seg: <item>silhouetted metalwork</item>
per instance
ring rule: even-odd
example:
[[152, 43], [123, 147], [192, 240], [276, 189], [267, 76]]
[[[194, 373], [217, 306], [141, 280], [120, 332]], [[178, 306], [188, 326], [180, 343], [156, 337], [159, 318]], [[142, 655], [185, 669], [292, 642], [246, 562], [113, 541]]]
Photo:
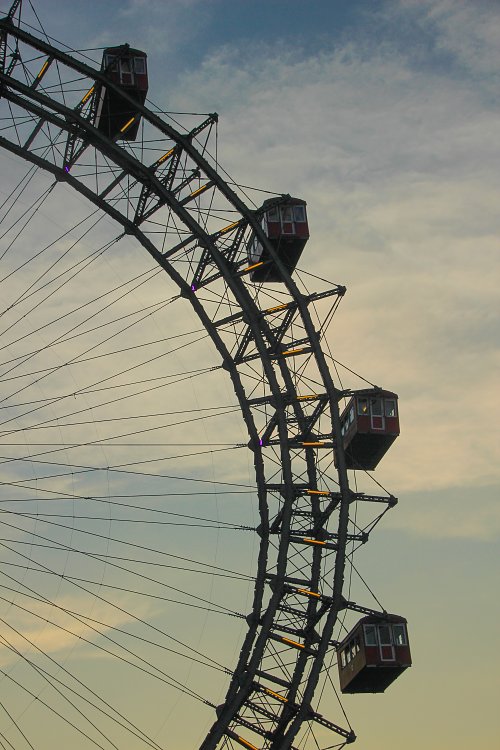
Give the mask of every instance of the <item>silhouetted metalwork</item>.
[[[375, 448], [359, 451], [350, 439], [346, 464], [338, 405], [346, 392], [334, 383], [309, 307], [322, 298], [338, 299], [346, 292], [344, 286], [305, 295], [291, 276], [309, 235], [305, 201], [283, 196], [266, 201], [260, 209], [250, 209], [220, 174], [196, 143], [218, 122], [215, 113], [194, 129], [182, 132], [146, 108], [144, 100], [147, 83], [139, 85], [141, 75], [147, 75], [145, 54], [128, 47], [107, 48], [100, 72], [5, 19], [0, 21], [2, 51], [1, 92], [11, 111], [12, 127], [3, 124], [0, 146], [51, 173], [108, 214], [128, 234], [134, 237], [176, 284], [205, 327], [232, 382], [248, 433], [248, 445], [255, 470], [259, 515], [259, 551], [252, 608], [247, 618], [248, 628], [227, 694], [201, 747], [205, 750], [222, 747], [289, 749], [303, 723], [312, 722], [333, 731], [344, 744], [354, 741], [354, 733], [328, 720], [312, 708], [314, 693], [328, 654], [336, 649], [332, 634], [341, 611], [364, 611], [343, 596], [347, 543], [366, 543], [369, 533], [349, 529], [351, 503], [381, 504], [383, 512], [397, 502], [393, 496], [367, 496], [350, 490], [347, 468], [374, 462]], [[63, 81], [77, 78], [86, 85], [81, 94], [42, 86], [55, 61]], [[42, 65], [30, 78], [14, 59], [7, 65], [9, 50], [23, 44]], [[280, 281], [286, 296], [282, 303], [262, 306], [256, 282]], [[140, 119], [148, 131], [149, 142], [159, 144], [157, 155], [132, 149]], [[90, 176], [80, 157], [92, 148], [100, 169]], [[166, 228], [160, 240], [156, 240], [160, 216]], [[334, 450], [336, 467], [335, 481], [330, 474]], [[223, 204], [232, 220], [221, 220]], [[395, 394], [381, 392], [383, 398], [396, 400]], [[363, 422], [357, 421], [359, 439]]]

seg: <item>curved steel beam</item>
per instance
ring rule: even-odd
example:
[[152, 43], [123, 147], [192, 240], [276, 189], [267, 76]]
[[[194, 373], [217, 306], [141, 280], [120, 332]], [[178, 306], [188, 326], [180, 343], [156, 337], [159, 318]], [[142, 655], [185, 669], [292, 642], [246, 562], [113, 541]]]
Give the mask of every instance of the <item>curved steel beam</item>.
[[[261, 612], [267, 563], [269, 512], [266, 496], [266, 481], [264, 459], [254, 418], [237, 366], [213, 322], [187, 282], [138, 227], [107, 201], [63, 169], [1, 136], [0, 145], [52, 174], [60, 181], [64, 181], [119, 223], [127, 234], [133, 235], [178, 286], [182, 296], [187, 298], [210, 335], [232, 380], [250, 438], [256, 471], [261, 519], [261, 540], [253, 612], [228, 702], [202, 746], [204, 750], [216, 746], [250, 694], [282, 597], [290, 537], [290, 526], [295, 488], [289, 444], [289, 431], [285, 410], [286, 404], [269, 352], [270, 332], [256, 304], [244, 282], [227, 263], [214, 240], [152, 172], [149, 168], [103, 135], [79, 113], [4, 73], [0, 73], [3, 96], [65, 132], [75, 125], [87, 142], [140, 183], [149, 187], [179, 218], [202, 247], [206, 249], [241, 309], [258, 352], [274, 402], [283, 474], [284, 493], [287, 498], [280, 527], [280, 541], [276, 567], [276, 583], [265, 612]], [[129, 100], [148, 122], [180, 146], [254, 231], [280, 270], [290, 297], [296, 305], [327, 396], [331, 418], [331, 434], [337, 445], [337, 466], [340, 490], [340, 504], [335, 563], [330, 608], [323, 623], [320, 644], [310, 656], [313, 663], [303, 690], [304, 700], [292, 715], [285, 704], [282, 710], [280, 730], [276, 732], [269, 746], [275, 749], [289, 748], [302, 722], [310, 713], [310, 704], [342, 601], [349, 506], [351, 498], [340, 436], [339, 393], [333, 382], [309, 312], [307, 299], [301, 294], [265, 236], [254, 211], [248, 208], [186, 137], [135, 101]], [[100, 73], [3, 19], [0, 23], [0, 31], [9, 34], [85, 76], [124, 93]], [[294, 380], [283, 357], [278, 365], [290, 397], [297, 396]], [[293, 681], [296, 689], [303, 674], [307, 658], [298, 659]], [[321, 551], [316, 547], [310, 580], [318, 580]], [[315, 477], [311, 450], [304, 449], [310, 476]]]

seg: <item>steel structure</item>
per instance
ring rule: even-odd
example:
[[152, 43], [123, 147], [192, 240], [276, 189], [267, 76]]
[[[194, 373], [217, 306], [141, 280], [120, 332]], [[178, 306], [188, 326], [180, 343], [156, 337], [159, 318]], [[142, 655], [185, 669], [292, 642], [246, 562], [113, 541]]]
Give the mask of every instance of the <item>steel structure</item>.
[[[311, 314], [311, 303], [328, 296], [334, 304], [345, 293], [343, 286], [312, 294], [301, 293], [261, 231], [259, 209], [249, 207], [224, 179], [205, 147], [218, 116], [211, 115], [191, 131], [183, 132], [135, 101], [144, 133], [157, 150], [153, 158], [138, 145], [109, 140], [93, 126], [93, 91], [98, 82], [117, 88], [89, 65], [28, 32], [17, 19], [19, 2], [15, 2], [8, 17], [0, 20], [0, 96], [2, 107], [1, 147], [52, 174], [107, 214], [140, 243], [177, 286], [204, 325], [231, 380], [248, 433], [258, 490], [259, 552], [252, 609], [247, 619], [248, 628], [223, 706], [219, 708], [200, 750], [240, 747], [279, 750], [292, 747], [303, 722], [315, 722], [333, 732], [335, 743], [351, 743], [355, 734], [313, 710], [313, 696], [328, 653], [335, 649], [334, 627], [342, 610], [372, 611], [343, 598], [347, 543], [367, 541], [368, 533], [349, 533], [349, 511], [354, 500], [375, 503], [383, 511], [395, 503], [393, 496], [369, 496], [351, 491], [340, 439], [339, 400], [346, 394], [333, 380]], [[263, 288], [250, 284], [246, 247], [254, 232], [281, 272], [284, 282], [277, 305]], [[90, 171], [84, 157], [92, 153], [96, 167]], [[336, 452], [336, 467], [333, 471], [333, 448]]]

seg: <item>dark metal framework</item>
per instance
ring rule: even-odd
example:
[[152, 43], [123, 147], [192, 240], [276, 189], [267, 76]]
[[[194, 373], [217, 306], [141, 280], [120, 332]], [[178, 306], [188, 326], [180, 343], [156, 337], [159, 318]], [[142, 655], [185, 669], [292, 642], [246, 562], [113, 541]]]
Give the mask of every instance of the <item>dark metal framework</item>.
[[[340, 439], [339, 401], [346, 393], [333, 382], [311, 314], [311, 304], [329, 296], [335, 305], [345, 292], [343, 286], [312, 294], [301, 293], [261, 231], [258, 209], [249, 208], [218, 171], [206, 148], [218, 116], [211, 115], [196, 127], [184, 133], [134, 101], [142, 117], [143, 140], [137, 144], [108, 140], [93, 125], [93, 94], [96, 84], [106, 82], [102, 74], [13, 23], [17, 2], [8, 18], [0, 20], [0, 48], [1, 146], [67, 183], [123, 227], [124, 233], [134, 236], [173, 281], [197, 314], [211, 337], [232, 382], [248, 432], [258, 489], [260, 547], [252, 610], [247, 619], [248, 628], [228, 691], [201, 749], [242, 747], [280, 749], [291, 748], [303, 722], [314, 722], [332, 731], [340, 744], [353, 742], [353, 732], [326, 719], [313, 709], [313, 696], [328, 653], [335, 649], [334, 629], [341, 611], [348, 609], [363, 613], [372, 611], [345, 600], [343, 592], [347, 544], [363, 544], [380, 516], [396, 501], [392, 496], [368, 496], [350, 490]], [[255, 232], [282, 273], [284, 286], [271, 292], [250, 283], [246, 247]], [[382, 509], [366, 532], [349, 528], [349, 512], [353, 501], [364, 501]], [[336, 451], [336, 469], [333, 465], [333, 447]]]

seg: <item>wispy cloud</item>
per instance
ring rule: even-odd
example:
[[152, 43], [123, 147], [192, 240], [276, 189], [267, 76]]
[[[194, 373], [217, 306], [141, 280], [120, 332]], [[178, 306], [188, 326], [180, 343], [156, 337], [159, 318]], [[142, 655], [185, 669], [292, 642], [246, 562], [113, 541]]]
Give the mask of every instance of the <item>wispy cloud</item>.
[[458, 486], [451, 488], [441, 488], [435, 491], [408, 493], [405, 498], [405, 502], [386, 518], [385, 528], [435, 539], [475, 540], [481, 542], [494, 542], [500, 535], [500, 508], [498, 502], [498, 495], [495, 485], [473, 488]]
[[481, 80], [482, 85], [488, 85], [499, 77], [498, 62], [498, 51], [500, 44], [500, 10], [498, 4], [489, 0], [468, 1], [440, 0], [436, 1], [402, 0], [401, 7], [403, 11], [413, 11], [423, 27], [436, 33], [436, 47], [452, 55], [457, 64], [462, 65], [463, 71]]
[[[91, 606], [76, 596], [56, 596], [55, 607], [48, 603], [29, 601], [17, 595], [11, 608], [8, 623], [2, 626], [2, 639], [0, 645], [0, 664], [5, 666], [21, 658], [18, 654], [31, 658], [40, 652], [56, 658], [58, 653], [71, 651], [73, 655], [87, 646], [89, 642], [93, 644], [102, 636], [110, 635], [115, 628], [125, 628], [136, 620], [134, 616], [127, 613], [127, 600], [123, 596], [116, 609], [94, 598]], [[138, 605], [135, 601], [133, 607], [135, 616], [146, 618], [151, 614], [149, 604]], [[102, 658], [108, 658], [105, 651], [92, 651], [94, 656], [101, 654]]]
[[421, 65], [414, 55], [390, 44], [367, 44], [353, 40], [312, 57], [278, 46], [225, 47], [210, 55], [201, 68], [186, 75], [174, 102], [179, 108], [194, 102], [201, 110], [214, 105], [222, 112], [220, 150], [224, 165], [249, 182], [307, 198], [312, 234], [305, 256], [319, 274], [347, 283], [349, 292], [329, 337], [336, 356], [378, 383], [401, 392], [402, 433], [397, 450], [389, 454], [380, 470], [402, 489], [453, 486], [458, 482], [486, 485], [500, 476], [496, 427], [499, 417], [494, 395], [494, 373], [498, 365], [498, 304], [497, 285], [500, 182], [496, 166], [500, 160], [498, 105], [475, 83], [498, 64], [498, 7], [487, 3], [404, 3], [384, 6], [394, 32], [400, 16], [417, 17], [425, 32], [433, 35], [434, 49], [446, 49], [467, 67], [466, 75], [445, 75], [442, 65]]

